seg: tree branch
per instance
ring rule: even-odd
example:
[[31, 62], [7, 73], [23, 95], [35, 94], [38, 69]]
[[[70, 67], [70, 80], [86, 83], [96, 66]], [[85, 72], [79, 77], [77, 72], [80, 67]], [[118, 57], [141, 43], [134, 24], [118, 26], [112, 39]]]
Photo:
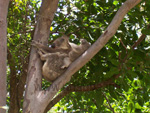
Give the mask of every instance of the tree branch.
[[105, 87], [109, 85], [113, 85], [115, 87], [120, 88], [120, 86], [118, 86], [118, 85], [114, 83], [114, 80], [118, 78], [121, 74], [117, 74], [119, 75], [115, 75], [110, 78], [109, 79], [105, 81], [94, 85], [84, 86], [78, 86], [70, 85], [68, 86], [60, 93], [50, 102], [46, 108], [45, 113], [47, 113], [47, 111], [48, 111], [58, 102], [65, 96], [72, 92], [79, 92], [92, 91], [100, 88]]
[[109, 100], [105, 94], [105, 93], [102, 92], [105, 98], [108, 103], [109, 107], [107, 105], [106, 107], [112, 111], [114, 113], [115, 113], [114, 110], [111, 105]]
[[[65, 73], [61, 75], [58, 79], [53, 82], [53, 83], [48, 89], [45, 93], [45, 95], [49, 101], [49, 103], [54, 96], [66, 83], [70, 81], [72, 75], [88, 62], [95, 54], [103, 48], [103, 47], [108, 41], [116, 32], [122, 20], [127, 12], [142, 0], [127, 0], [121, 7], [117, 13], [108, 27], [105, 31], [91, 47], [83, 54], [69, 66]], [[57, 89], [56, 87], [57, 85]]]
[[[138, 40], [133, 44], [131, 48], [133, 49], [139, 45], [146, 37], [145, 33], [144, 35], [143, 33]], [[149, 26], [148, 24], [147, 29], [150, 29], [150, 25]]]
[[[134, 50], [146, 37], [145, 33], [144, 35], [143, 33], [138, 40], [131, 46], [131, 50], [132, 48]], [[121, 39], [120, 41], [121, 43], [126, 50], [126, 55], [122, 61], [123, 62], [125, 62], [127, 59], [129, 55], [128, 51], [126, 47], [122, 41]], [[121, 53], [119, 53], [119, 59], [121, 62]], [[150, 25], [149, 26], [148, 24], [147, 29], [150, 29]]]
[[[139, 45], [146, 37], [145, 33], [144, 35], [143, 33], [138, 40], [133, 44], [131, 48], [133, 49]], [[150, 25], [149, 26], [148, 24], [147, 29], [150, 29]]]

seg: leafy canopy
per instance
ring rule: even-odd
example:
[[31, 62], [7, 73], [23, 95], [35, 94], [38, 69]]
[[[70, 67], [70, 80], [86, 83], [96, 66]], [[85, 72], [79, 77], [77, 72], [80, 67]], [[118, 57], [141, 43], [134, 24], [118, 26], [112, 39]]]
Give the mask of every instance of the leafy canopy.
[[[148, 113], [150, 110], [150, 104], [149, 100], [150, 90], [150, 45], [150, 27], [149, 29], [150, 16], [149, 7], [150, 3], [143, 0], [140, 4], [135, 7], [126, 15], [121, 24], [117, 32], [113, 37], [98, 54], [79, 71], [75, 74], [73, 76], [70, 82], [66, 86], [70, 84], [77, 86], [85, 86], [102, 83], [111, 78], [113, 85], [107, 85], [104, 87], [97, 89], [93, 91], [83, 92], [73, 92], [63, 98], [60, 102], [55, 105], [56, 110], [64, 110], [70, 112], [76, 111], [77, 112], [102, 112], [109, 113], [112, 109], [116, 112], [128, 112], [132, 113], [136, 112], [141, 113], [141, 112]], [[91, 44], [95, 42], [99, 36], [103, 33], [106, 28], [110, 23], [117, 11], [125, 0], [60, 0], [58, 8], [50, 30], [51, 32], [49, 40], [53, 40], [57, 38], [64, 33], [66, 34], [70, 34], [70, 41], [78, 44], [80, 38], [84, 38], [90, 42]], [[24, 1], [26, 0], [16, 0], [11, 2], [8, 14], [8, 50], [10, 51], [15, 63], [8, 63], [9, 66], [8, 71], [8, 77], [11, 71], [10, 66], [13, 65], [16, 73], [18, 81], [24, 72], [24, 64], [27, 63], [28, 65], [28, 59], [30, 47], [30, 43], [32, 39], [40, 6], [40, 2], [36, 0]], [[43, 80], [43, 89], [47, 88], [49, 83]], [[141, 42], [135, 45], [137, 41], [142, 37], [140, 36], [146, 36]], [[8, 91], [10, 86], [8, 84]], [[9, 84], [9, 77], [8, 82]]]

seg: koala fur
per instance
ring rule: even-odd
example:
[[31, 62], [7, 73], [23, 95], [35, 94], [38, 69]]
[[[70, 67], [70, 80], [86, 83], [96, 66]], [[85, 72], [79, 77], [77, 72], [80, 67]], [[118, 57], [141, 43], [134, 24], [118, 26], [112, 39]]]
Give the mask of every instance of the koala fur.
[[90, 47], [90, 44], [86, 41], [88, 40], [82, 39], [80, 39], [80, 45], [77, 45], [73, 43], [69, 42], [69, 38], [65, 35], [61, 36], [63, 37], [57, 39], [52, 43], [52, 47], [55, 48], [63, 47], [62, 46], [62, 41], [66, 43], [63, 43], [63, 45], [64, 49], [69, 50], [70, 50], [68, 54], [68, 58], [67, 56], [64, 60], [64, 65], [60, 68], [64, 69], [63, 68], [67, 67], [75, 60], [82, 54]]
[[51, 47], [45, 46], [35, 41], [32, 41], [32, 45], [38, 48], [38, 54], [39, 54], [42, 61], [44, 61], [44, 64], [42, 68], [42, 73], [45, 79], [51, 82], [52, 82], [62, 74], [71, 63], [75, 60], [90, 47], [90, 45], [85, 39], [81, 39], [80, 42], [82, 44], [78, 45], [77, 45], [73, 43], [69, 42], [69, 38], [65, 35], [63, 35], [63, 36], [57, 39], [52, 43]]
[[42, 74], [45, 79], [51, 82], [52, 82], [63, 73], [66, 69], [61, 69], [62, 64], [63, 66], [63, 61], [66, 56], [67, 58], [67, 54], [61, 54], [58, 52], [54, 53], [50, 53], [44, 54], [40, 51], [38, 51], [38, 55], [39, 54], [42, 61], [45, 61], [43, 66], [42, 69]]

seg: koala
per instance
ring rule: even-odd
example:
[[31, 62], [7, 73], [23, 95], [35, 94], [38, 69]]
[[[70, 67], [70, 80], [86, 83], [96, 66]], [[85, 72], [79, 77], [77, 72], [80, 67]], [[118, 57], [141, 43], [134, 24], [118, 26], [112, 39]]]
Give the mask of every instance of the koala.
[[63, 73], [66, 69], [64, 67], [63, 69], [61, 68], [64, 64], [64, 57], [65, 59], [68, 55], [71, 49], [69, 48], [71, 48], [69, 44], [67, 44], [66, 39], [62, 39], [65, 37], [60, 37], [62, 38], [57, 39], [54, 41], [57, 46], [53, 46], [54, 44], [51, 45], [51, 47], [46, 46], [33, 40], [31, 45], [37, 48], [38, 50], [38, 54], [40, 55], [40, 59], [43, 61], [44, 61], [44, 63], [42, 67], [42, 74], [45, 79], [51, 82], [52, 82]]
[[43, 66], [42, 69], [42, 74], [45, 79], [51, 82], [52, 82], [63, 73], [66, 69], [65, 67], [65, 69], [61, 69], [61, 67], [64, 63], [63, 62], [65, 57], [66, 59], [67, 55], [68, 54], [62, 54], [64, 53], [60, 54], [59, 52], [53, 53], [49, 53], [43, 54], [39, 49], [38, 54], [39, 54], [42, 61], [45, 61]]
[[35, 47], [39, 50], [46, 54], [47, 53], [57, 53], [55, 52], [64, 53], [69, 53], [71, 48], [71, 46], [70, 48], [68, 44], [68, 47], [63, 46], [66, 45], [66, 42], [62, 40], [63, 38], [62, 36], [59, 41], [56, 40], [59, 44], [60, 42], [59, 47], [54, 47], [54, 44], [51, 45], [51, 47], [46, 46], [41, 44], [42, 43], [35, 42], [37, 41], [32, 40], [32, 44], [31, 45]]
[[81, 39], [80, 42], [82, 44], [78, 45], [77, 45], [73, 43], [69, 42], [69, 38], [65, 35], [63, 35], [63, 36], [55, 40], [51, 45], [51, 47], [45, 46], [35, 41], [32, 41], [32, 45], [38, 48], [38, 54], [40, 55], [40, 59], [45, 62], [42, 68], [42, 73], [45, 79], [51, 82], [52, 82], [62, 74], [71, 63], [75, 60], [90, 47], [90, 45], [85, 39]]
[[69, 38], [65, 35], [62, 36], [62, 37], [55, 40], [52, 44], [52, 48], [58, 48], [62, 46], [61, 42], [63, 41], [66, 43], [63, 43], [64, 48], [63, 49], [69, 50], [68, 57], [67, 56], [64, 60], [64, 65], [61, 67], [62, 69], [67, 67], [75, 60], [82, 54], [90, 47], [90, 44], [86, 41], [88, 40], [83, 39], [80, 39], [80, 45], [79, 45], [69, 42]]

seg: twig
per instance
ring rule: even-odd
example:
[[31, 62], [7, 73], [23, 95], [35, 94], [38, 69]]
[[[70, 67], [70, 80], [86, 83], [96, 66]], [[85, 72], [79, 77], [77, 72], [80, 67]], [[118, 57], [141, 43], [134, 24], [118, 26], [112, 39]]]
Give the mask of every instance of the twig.
[[119, 39], [121, 40], [119, 40], [124, 48], [126, 49], [126, 53], [127, 51], [127, 49], [121, 38]]
[[[131, 46], [132, 49], [136, 49], [134, 48], [137, 47], [146, 37], [145, 33], [144, 35], [143, 33], [138, 40]], [[150, 29], [150, 23], [147, 27], [147, 29]]]
[[108, 108], [114, 113], [115, 113], [114, 110], [111, 105], [109, 100], [103, 91], [102, 94], [103, 94], [105, 98], [108, 103], [109, 107]]

